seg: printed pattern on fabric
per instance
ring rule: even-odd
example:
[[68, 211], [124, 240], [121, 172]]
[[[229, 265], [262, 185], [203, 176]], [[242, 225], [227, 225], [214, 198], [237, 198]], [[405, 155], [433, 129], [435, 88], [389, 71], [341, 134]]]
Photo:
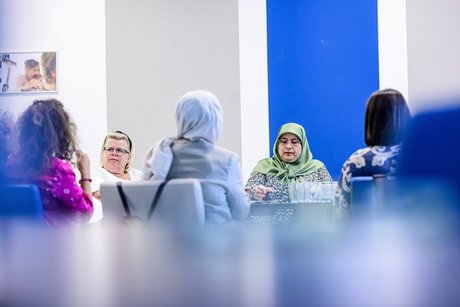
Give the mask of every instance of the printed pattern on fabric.
[[372, 146], [358, 150], [352, 154], [344, 164], [338, 180], [336, 195], [338, 205], [336, 213], [338, 217], [343, 217], [347, 212], [349, 208], [351, 196], [351, 178], [359, 176], [371, 176], [377, 174], [384, 174], [390, 176], [395, 175], [397, 167], [398, 157], [400, 150], [400, 145], [395, 145], [393, 146]]
[[80, 186], [77, 185], [75, 175], [69, 162], [65, 160], [61, 160], [57, 158], [53, 158], [51, 167], [43, 174], [38, 178], [37, 183], [41, 192], [43, 201], [45, 217], [48, 223], [54, 226], [64, 226], [78, 222], [84, 222], [91, 217], [93, 210], [92, 199], [91, 195], [84, 194]]
[[[250, 178], [247, 183], [246, 187], [249, 191], [250, 199], [254, 201], [257, 200], [256, 195], [256, 186], [261, 185], [272, 188], [275, 190], [273, 198], [273, 202], [286, 203], [290, 201], [289, 192], [289, 185], [281, 182], [277, 180], [275, 176], [266, 175], [259, 172], [252, 172]], [[309, 174], [302, 177], [301, 181], [313, 182], [332, 183], [332, 179], [326, 168], [324, 166]]]

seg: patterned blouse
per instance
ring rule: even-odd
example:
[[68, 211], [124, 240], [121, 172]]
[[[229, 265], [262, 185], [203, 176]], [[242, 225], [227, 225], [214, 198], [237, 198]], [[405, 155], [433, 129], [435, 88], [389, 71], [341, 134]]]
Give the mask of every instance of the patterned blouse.
[[340, 217], [348, 211], [351, 197], [351, 178], [359, 176], [371, 176], [375, 174], [385, 174], [390, 176], [395, 175], [397, 164], [398, 155], [400, 150], [400, 145], [396, 145], [392, 146], [372, 146], [358, 150], [352, 154], [344, 164], [340, 175], [338, 181], [336, 196], [338, 200], [338, 216]]
[[52, 166], [36, 180], [36, 184], [39, 186], [43, 202], [45, 219], [49, 225], [56, 226], [65, 226], [76, 223], [83, 223], [89, 220], [93, 212], [92, 195], [84, 194], [82, 189], [76, 184], [76, 178], [70, 163], [67, 161], [56, 158], [52, 158]]
[[[273, 188], [275, 191], [273, 195], [273, 201], [275, 202], [286, 203], [290, 201], [289, 192], [289, 187], [287, 183], [281, 182], [273, 176], [264, 174], [257, 172], [252, 172], [250, 177], [246, 185], [246, 189], [249, 189], [249, 195], [251, 200], [258, 200], [256, 197], [256, 186], [261, 185]], [[332, 183], [332, 179], [330, 175], [325, 166], [323, 166], [317, 170], [307, 175], [303, 176], [303, 181], [311, 182]]]

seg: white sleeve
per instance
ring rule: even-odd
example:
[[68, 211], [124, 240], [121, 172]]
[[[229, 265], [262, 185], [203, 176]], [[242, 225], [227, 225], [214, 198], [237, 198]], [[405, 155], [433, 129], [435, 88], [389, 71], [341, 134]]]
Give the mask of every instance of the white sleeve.
[[100, 185], [103, 181], [104, 183], [103, 173], [101, 173], [105, 170], [100, 167], [92, 167], [91, 170], [91, 180], [92, 178], [91, 187], [91, 191], [92, 193], [96, 192], [100, 190]]
[[138, 169], [134, 168], [130, 168], [128, 172], [130, 176], [131, 181], [138, 181], [142, 180], [142, 171]]

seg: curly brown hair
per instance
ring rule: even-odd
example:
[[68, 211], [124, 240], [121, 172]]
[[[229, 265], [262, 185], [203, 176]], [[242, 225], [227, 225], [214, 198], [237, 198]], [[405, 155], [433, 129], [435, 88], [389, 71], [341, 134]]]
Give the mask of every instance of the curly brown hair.
[[70, 118], [62, 103], [54, 98], [47, 100], [35, 100], [22, 114], [18, 120], [19, 140], [18, 139], [20, 161], [28, 172], [35, 173], [40, 173], [50, 166], [50, 161], [52, 157], [68, 160], [70, 161], [76, 148], [76, 126]]

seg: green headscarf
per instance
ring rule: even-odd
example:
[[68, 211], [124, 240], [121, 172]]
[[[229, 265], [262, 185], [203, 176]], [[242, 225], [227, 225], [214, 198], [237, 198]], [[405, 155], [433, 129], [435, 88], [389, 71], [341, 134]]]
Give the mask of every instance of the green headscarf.
[[[273, 149], [274, 154], [272, 158], [267, 158], [259, 161], [253, 171], [255, 171], [276, 177], [279, 181], [287, 183], [301, 181], [303, 181], [303, 176], [314, 172], [324, 166], [322, 162], [314, 159], [309, 147], [304, 128], [300, 125], [296, 123], [288, 123], [281, 126], [278, 132], [277, 138], [274, 144]], [[281, 158], [278, 152], [278, 142], [282, 135], [287, 133], [295, 134], [299, 139], [302, 145], [301, 152], [297, 160], [291, 163], [284, 162]]]

